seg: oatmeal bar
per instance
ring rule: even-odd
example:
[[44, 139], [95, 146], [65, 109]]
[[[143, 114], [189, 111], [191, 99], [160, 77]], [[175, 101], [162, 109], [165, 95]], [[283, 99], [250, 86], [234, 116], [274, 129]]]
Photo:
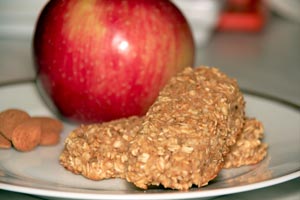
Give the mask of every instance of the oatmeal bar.
[[[128, 152], [128, 147], [131, 141], [135, 138], [142, 123], [143, 118], [131, 117], [132, 118], [113, 121], [102, 124], [96, 124], [85, 126], [81, 126], [72, 132], [66, 141], [66, 145], [60, 157], [61, 164], [71, 171], [78, 174], [79, 173], [93, 180], [98, 180], [115, 177], [124, 178], [127, 170]], [[223, 168], [233, 168], [248, 165], [255, 164], [263, 160], [267, 153], [267, 144], [261, 142], [263, 135], [263, 124], [256, 119], [246, 118], [245, 124], [241, 133], [238, 137], [236, 143], [230, 148], [230, 152], [227, 154]], [[82, 148], [86, 145], [90, 146], [90, 155], [88, 161], [86, 158], [85, 153], [77, 153], [78, 151], [85, 152]], [[94, 135], [87, 145], [87, 141], [91, 136], [87, 136], [88, 132]], [[109, 155], [113, 154], [109, 160], [109, 163], [105, 164], [103, 163], [108, 162], [108, 157], [102, 155]], [[112, 145], [106, 145], [104, 151], [103, 149], [103, 143]], [[112, 134], [107, 135], [106, 133], [111, 132], [113, 129]], [[89, 172], [82, 170], [89, 168]], [[96, 167], [88, 167], [91, 165], [98, 166]], [[86, 163], [84, 168], [82, 163]], [[73, 162], [76, 158], [77, 162]], [[102, 156], [99, 156], [101, 151]], [[96, 144], [102, 144], [102, 145], [94, 145]]]
[[263, 137], [264, 128], [261, 122], [255, 119], [251, 118], [247, 118], [244, 125], [242, 133], [238, 136], [236, 144], [231, 147], [230, 152], [226, 157], [225, 160], [224, 168], [228, 168], [239, 167], [244, 165], [248, 165], [255, 164], [259, 162], [264, 159], [267, 154], [267, 144], [260, 142]]
[[266, 145], [260, 143], [263, 130], [262, 124], [256, 120], [247, 118], [244, 126], [244, 103], [235, 81], [229, 78], [214, 68], [202, 68], [194, 70], [188, 69], [171, 81], [161, 93], [157, 101], [151, 108], [146, 117], [134, 117], [112, 121], [100, 124], [84, 125], [71, 132], [65, 142], [65, 147], [60, 157], [60, 161], [63, 166], [74, 173], [81, 174], [86, 177], [95, 180], [118, 177], [125, 178], [140, 187], [145, 188], [149, 185], [155, 185], [162, 184], [166, 187], [178, 189], [187, 189], [193, 184], [200, 186], [204, 185], [218, 174], [225, 161], [224, 167], [228, 168], [255, 163], [263, 159], [266, 154]]
[[199, 187], [206, 185], [211, 180], [216, 177], [219, 172], [222, 168], [224, 163], [224, 157], [229, 153], [229, 147], [235, 144], [237, 136], [241, 131], [244, 123], [244, 100], [236, 81], [230, 78], [216, 68], [202, 67], [194, 69], [188, 68], [171, 79], [167, 85], [163, 88], [154, 104], [151, 106], [144, 119], [139, 132], [129, 146], [128, 163], [128, 167], [126, 175], [126, 179], [134, 184], [138, 187], [145, 189], [150, 185], [162, 185], [166, 188], [185, 190], [189, 189], [193, 184]]
[[140, 126], [141, 118], [135, 117], [126, 118], [100, 124], [83, 125], [71, 132], [65, 141], [65, 146], [63, 151], [60, 156], [60, 163], [67, 169], [76, 174], [81, 174], [89, 179], [98, 180], [116, 177], [123, 177], [127, 169], [127, 161], [128, 143], [134, 138], [138, 131], [137, 130]]

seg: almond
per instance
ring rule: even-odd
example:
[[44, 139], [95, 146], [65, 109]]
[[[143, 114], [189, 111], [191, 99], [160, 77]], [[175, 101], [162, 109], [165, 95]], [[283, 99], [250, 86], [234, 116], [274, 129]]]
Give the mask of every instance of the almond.
[[11, 142], [6, 138], [2, 135], [0, 133], [0, 148], [7, 149], [11, 148]]
[[50, 129], [42, 129], [42, 132], [40, 142], [39, 144], [42, 145], [46, 146], [47, 145], [54, 145], [58, 143], [60, 139], [60, 133]]
[[40, 143], [41, 135], [41, 123], [37, 120], [33, 119], [29, 119], [24, 122], [20, 124], [13, 130], [12, 137], [12, 142], [15, 148], [20, 151], [29, 151], [33, 149]]
[[60, 133], [62, 131], [63, 127], [63, 126], [62, 122], [57, 119], [51, 118], [52, 117], [40, 116], [35, 116], [31, 118], [35, 119], [40, 120], [40, 121], [42, 125], [42, 129], [46, 129], [48, 130], [50, 129], [55, 131], [56, 132]]
[[30, 115], [26, 112], [22, 110], [16, 109], [8, 109], [6, 110], [1, 112], [0, 115], [0, 131], [3, 135], [5, 137], [10, 140], [11, 140], [13, 131], [17, 126], [30, 118]]
[[32, 118], [35, 120], [38, 120], [41, 124], [41, 136], [40, 145], [54, 145], [58, 143], [60, 138], [60, 132], [61, 132], [63, 128], [63, 124], [58, 120], [50, 117], [41, 116], [37, 116]]

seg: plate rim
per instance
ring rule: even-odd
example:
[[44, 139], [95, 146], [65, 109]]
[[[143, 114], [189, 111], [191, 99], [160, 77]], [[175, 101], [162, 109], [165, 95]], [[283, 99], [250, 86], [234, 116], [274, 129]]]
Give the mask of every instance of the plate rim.
[[162, 200], [166, 199], [170, 199], [170, 195], [176, 195], [176, 199], [185, 198], [185, 199], [196, 198], [200, 198], [213, 197], [223, 195], [234, 194], [234, 193], [250, 191], [256, 189], [260, 189], [271, 186], [286, 182], [300, 177], [300, 170], [272, 179], [247, 185], [237, 186], [226, 188], [215, 189], [202, 191], [201, 190], [195, 191], [173, 191], [162, 193], [148, 193], [124, 194], [120, 193], [116, 194], [84, 193], [65, 191], [59, 191], [52, 189], [46, 189], [34, 188], [27, 186], [21, 186], [8, 184], [0, 182], [0, 188], [9, 191], [28, 194], [46, 197], [50, 197], [72, 199], [87, 199], [91, 200], [100, 199], [120, 199], [124, 200], [133, 199], [151, 199], [156, 200], [160, 199]]

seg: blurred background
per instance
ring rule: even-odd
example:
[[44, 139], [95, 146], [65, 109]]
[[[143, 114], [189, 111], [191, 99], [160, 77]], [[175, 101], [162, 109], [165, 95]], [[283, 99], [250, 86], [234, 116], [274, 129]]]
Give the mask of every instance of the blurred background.
[[[182, 0], [172, 0], [181, 9], [191, 25], [197, 45], [197, 53], [195, 66], [202, 65], [216, 66], [231, 76], [236, 78], [243, 89], [252, 90], [284, 99], [296, 104], [300, 105], [300, 15], [300, 0], [294, 0]], [[47, 1], [43, 0], [0, 0], [0, 86], [13, 82], [27, 80], [33, 80], [35, 76], [35, 70], [33, 65], [31, 51], [32, 37], [35, 24], [41, 10]]]

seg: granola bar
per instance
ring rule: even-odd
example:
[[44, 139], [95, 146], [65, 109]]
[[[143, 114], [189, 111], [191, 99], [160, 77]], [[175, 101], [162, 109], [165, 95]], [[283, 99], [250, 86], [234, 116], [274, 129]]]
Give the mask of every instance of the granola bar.
[[231, 79], [216, 69], [203, 67], [193, 70], [189, 68], [171, 80], [169, 84], [163, 89], [158, 98], [145, 117], [132, 117], [99, 124], [83, 125], [71, 132], [65, 142], [65, 147], [60, 157], [60, 162], [64, 167], [73, 172], [94, 180], [117, 177], [124, 178], [138, 186], [145, 189], [149, 185], [163, 185], [170, 188], [186, 190], [193, 184], [200, 186], [205, 185], [216, 176], [225, 163], [226, 168], [250, 164], [258, 162], [264, 158], [266, 151], [265, 145], [245, 145], [249, 143], [258, 143], [262, 136], [262, 124], [254, 119], [246, 119], [244, 127], [244, 101], [235, 80]]
[[186, 68], [184, 71], [173, 77], [160, 93], [157, 99], [146, 114], [139, 133], [129, 146], [129, 152], [128, 167], [126, 177], [128, 181], [133, 183], [138, 187], [145, 189], [150, 185], [162, 185], [166, 188], [170, 188], [182, 190], [187, 190], [193, 185], [200, 187], [208, 184], [209, 181], [216, 177], [219, 172], [222, 168], [224, 163], [224, 157], [228, 154], [230, 145], [235, 144], [237, 136], [241, 131], [244, 123], [244, 100], [236, 81], [228, 77], [216, 68], [201, 67], [196, 69]]
[[[143, 121], [143, 118], [135, 117], [129, 117], [131, 118], [112, 121], [108, 123], [87, 125], [83, 125], [71, 132], [65, 143], [65, 147], [60, 157], [60, 161], [63, 166], [74, 173], [83, 175], [90, 179], [97, 180], [112, 178], [125, 178], [125, 174], [127, 171], [128, 163], [128, 152], [129, 144], [134, 140]], [[255, 164], [264, 159], [267, 154], [267, 144], [260, 142], [263, 138], [263, 124], [254, 118], [246, 118], [243, 130], [237, 139], [237, 142], [230, 148], [230, 152], [227, 154], [223, 168], [233, 168], [242, 166]]]

